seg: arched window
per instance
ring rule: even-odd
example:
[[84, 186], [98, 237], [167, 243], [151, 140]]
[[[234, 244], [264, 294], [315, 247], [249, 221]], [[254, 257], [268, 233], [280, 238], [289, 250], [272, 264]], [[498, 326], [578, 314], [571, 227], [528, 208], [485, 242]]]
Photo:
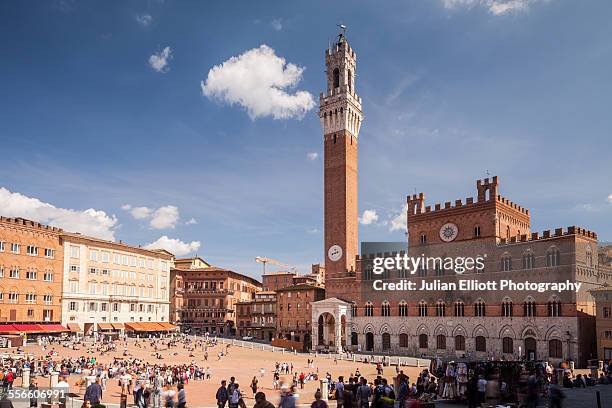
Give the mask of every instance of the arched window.
[[442, 334], [440, 334], [436, 336], [436, 348], [440, 350], [442, 350], [446, 349], [446, 336]]
[[438, 301], [436, 304], [436, 316], [441, 317], [445, 317], [445, 303], [442, 301]]
[[503, 353], [510, 354], [511, 354], [514, 352], [513, 347], [513, 339], [509, 337], [504, 337], [502, 341]]
[[421, 277], [426, 277], [427, 275], [427, 269], [422, 265], [420, 265], [417, 271], [418, 276]]
[[474, 315], [477, 317], [482, 317], [486, 316], [486, 309], [485, 304], [483, 300], [480, 299], [475, 302], [474, 307]]
[[592, 249], [590, 245], [587, 245], [586, 250], [586, 266], [589, 267], [593, 267], [593, 258]]
[[512, 301], [508, 298], [505, 298], [503, 302], [502, 303], [502, 316], [505, 317], [512, 317], [513, 315], [513, 305]]
[[358, 309], [357, 305], [353, 303], [351, 306], [351, 313], [352, 317], [357, 317], [358, 315]]
[[389, 350], [391, 347], [391, 338], [390, 334], [386, 332], [382, 334], [382, 349], [385, 350]]
[[559, 266], [560, 264], [560, 251], [555, 247], [551, 247], [547, 252], [547, 265], [548, 267], [552, 267]]
[[347, 77], [348, 87], [348, 92], [351, 93], [352, 93], [352, 73], [350, 69], [347, 71], [348, 79]]
[[399, 336], [399, 347], [405, 348], [408, 347], [408, 334], [404, 333], [401, 333]]
[[523, 255], [522, 259], [523, 265], [523, 269], [533, 269], [535, 266], [535, 255], [530, 251], [529, 251], [524, 254]]
[[426, 317], [427, 315], [427, 304], [425, 301], [421, 301], [418, 306], [419, 314], [420, 317]]
[[427, 235], [425, 233], [421, 233], [420, 236], [420, 244], [424, 245], [425, 244], [427, 243]]
[[374, 316], [373, 315], [373, 307], [372, 303], [368, 301], [365, 305], [365, 316], [370, 317]]
[[390, 316], [390, 305], [388, 301], [384, 301], [382, 304], [381, 309], [381, 316], [387, 317]]
[[474, 237], [480, 237], [481, 235], [481, 229], [479, 225], [475, 225], [477, 226], [474, 226]]
[[506, 238], [509, 242], [510, 238], [510, 226], [507, 226], [506, 231]]
[[562, 343], [560, 340], [556, 339], [551, 339], [549, 342], [549, 356], [553, 358], [562, 358]]
[[524, 316], [527, 317], [532, 317], [536, 316], [536, 306], [535, 301], [531, 298], [527, 298], [524, 303]]
[[481, 336], [477, 336], [475, 339], [475, 347], [476, 351], [481, 352], [486, 352], [486, 341], [485, 337]]
[[456, 337], [455, 335], [455, 350], [460, 351], [465, 351], [465, 337], [461, 335], [457, 335]]
[[419, 335], [419, 348], [428, 348], [428, 338], [427, 334], [423, 334]]
[[340, 73], [338, 68], [335, 68], [333, 71], [333, 88], [335, 89], [339, 87], [340, 85]]
[[358, 345], [358, 333], [356, 332], [351, 332], [351, 345], [356, 346]]
[[458, 317], [463, 317], [465, 312], [464, 307], [465, 306], [463, 301], [459, 300], [458, 299], [455, 303], [455, 316]]
[[510, 255], [506, 254], [501, 259], [501, 265], [502, 271], [511, 271], [512, 269], [512, 259]]
[[408, 305], [406, 302], [402, 300], [399, 304], [399, 316], [404, 317], [408, 316]]
[[547, 305], [548, 315], [550, 317], [557, 317], [561, 316], [561, 304], [559, 300], [555, 298], [550, 301], [549, 301]]
[[370, 263], [368, 263], [365, 268], [364, 271], [364, 280], [372, 280], [373, 278], [373, 265]]

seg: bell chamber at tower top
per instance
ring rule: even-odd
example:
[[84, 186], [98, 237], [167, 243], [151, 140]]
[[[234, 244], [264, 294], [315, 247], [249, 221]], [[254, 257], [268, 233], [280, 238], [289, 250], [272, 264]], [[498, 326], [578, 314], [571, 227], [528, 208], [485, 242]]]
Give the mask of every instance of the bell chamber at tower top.
[[327, 80], [327, 92], [320, 93], [320, 109], [319, 114], [324, 134], [328, 134], [345, 130], [351, 133], [354, 137], [358, 137], [363, 115], [361, 108], [361, 100], [355, 90], [356, 54], [341, 33], [338, 40], [331, 49], [326, 50], [325, 57]]

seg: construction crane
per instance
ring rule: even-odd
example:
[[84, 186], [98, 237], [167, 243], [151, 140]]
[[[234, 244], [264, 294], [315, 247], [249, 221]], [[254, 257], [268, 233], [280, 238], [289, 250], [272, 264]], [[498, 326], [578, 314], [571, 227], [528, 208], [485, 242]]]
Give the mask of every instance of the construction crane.
[[263, 274], [267, 273], [266, 272], [266, 264], [268, 263], [284, 268], [288, 269], [295, 273], [297, 273], [297, 268], [294, 266], [287, 264], [281, 262], [277, 260], [269, 258], [256, 256], [255, 261], [259, 263], [263, 263]]

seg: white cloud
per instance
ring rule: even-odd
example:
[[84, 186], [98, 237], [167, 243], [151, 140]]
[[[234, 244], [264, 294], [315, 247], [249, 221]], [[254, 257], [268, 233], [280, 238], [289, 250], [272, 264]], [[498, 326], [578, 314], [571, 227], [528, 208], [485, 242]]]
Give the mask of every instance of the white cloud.
[[612, 194], [611, 194], [607, 197], [607, 201], [612, 204]]
[[321, 231], [317, 228], [311, 228], [306, 231], [310, 234], [316, 234], [320, 232]]
[[179, 219], [179, 211], [177, 207], [169, 205], [170, 206], [166, 206], [158, 208], [152, 215], [150, 223], [150, 226], [155, 229], [160, 229], [175, 228], [176, 224]]
[[523, 12], [529, 9], [530, 4], [540, 1], [549, 1], [547, 0], [442, 0], [445, 8], [450, 9], [455, 9], [461, 7], [471, 8], [477, 6], [484, 7], [492, 14], [496, 16], [514, 12]]
[[141, 15], [137, 15], [136, 17], [136, 21], [140, 24], [145, 27], [149, 26], [152, 22], [153, 20], [152, 16], [149, 14], [143, 14]]
[[374, 210], [365, 210], [362, 215], [359, 219], [359, 222], [363, 225], [369, 225], [378, 221], [378, 215], [376, 211]]
[[389, 230], [392, 231], [400, 230], [403, 231], [407, 231], [407, 213], [408, 207], [405, 203], [400, 212], [393, 216], [392, 217], [389, 223]]
[[145, 249], [164, 249], [172, 253], [176, 256], [182, 256], [198, 251], [201, 245], [200, 241], [184, 242], [178, 239], [170, 238], [165, 235], [159, 238], [155, 241], [151, 243], [144, 246]]
[[153, 210], [147, 207], [142, 206], [144, 207], [135, 207], [130, 209], [130, 212], [132, 216], [136, 219], [144, 219], [148, 218], [151, 214]]
[[198, 221], [194, 218], [192, 218], [185, 223], [187, 225], [193, 225], [198, 224]]
[[273, 20], [272, 20], [270, 24], [271, 24], [272, 28], [277, 31], [281, 31], [283, 27], [281, 19], [275, 19]]
[[162, 50], [154, 54], [149, 57], [149, 63], [152, 68], [156, 71], [160, 73], [164, 73], [169, 71], [168, 63], [171, 58], [172, 60], [172, 53], [171, 48], [168, 46]]
[[261, 117], [271, 116], [275, 119], [303, 118], [305, 114], [315, 106], [314, 97], [307, 91], [286, 92], [288, 88], [295, 87], [301, 79], [304, 69], [291, 63], [286, 63], [285, 59], [276, 55], [273, 49], [265, 45], [261, 45], [227, 61], [210, 69], [206, 81], [201, 82], [202, 93], [209, 98], [231, 105], [237, 104], [245, 108], [250, 118], [255, 119]]
[[22, 217], [53, 226], [62, 228], [66, 231], [71, 232], [77, 232], [102, 239], [110, 240], [114, 240], [114, 231], [117, 226], [117, 220], [114, 215], [110, 216], [103, 211], [91, 208], [82, 211], [78, 210], [59, 208], [51, 204], [43, 202], [38, 199], [29, 197], [18, 193], [12, 192], [4, 188], [0, 188], [0, 210], [2, 216], [11, 217]]
[[154, 229], [170, 229], [174, 228], [179, 220], [180, 215], [178, 207], [170, 205], [160, 207], [155, 209], [144, 206], [134, 207], [129, 204], [125, 204], [120, 207], [124, 210], [129, 211], [133, 218], [138, 220], [149, 219], [149, 225]]
[[312, 161], [316, 160], [318, 158], [319, 154], [316, 152], [311, 152], [307, 154], [307, 158]]

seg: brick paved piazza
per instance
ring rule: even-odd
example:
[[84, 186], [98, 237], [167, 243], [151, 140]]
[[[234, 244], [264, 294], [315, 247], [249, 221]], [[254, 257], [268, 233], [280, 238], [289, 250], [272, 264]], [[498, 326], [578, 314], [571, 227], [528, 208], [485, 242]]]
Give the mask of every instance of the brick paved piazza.
[[[212, 368], [212, 380], [190, 381], [186, 386], [188, 405], [192, 407], [216, 406], [215, 393], [221, 380], [234, 376], [247, 397], [246, 402], [250, 408], [254, 405], [253, 395], [249, 387], [253, 376], [258, 376], [260, 389], [265, 392], [269, 400], [275, 403], [278, 399], [277, 392], [273, 391], [272, 378], [276, 361], [293, 363], [298, 374], [319, 371], [320, 378], [324, 378], [329, 371], [335, 380], [339, 375], [347, 376], [359, 369], [362, 375], [369, 379], [376, 376], [375, 365], [349, 361], [338, 360], [337, 366], [326, 354], [313, 357], [308, 355], [265, 351], [235, 346], [230, 347], [229, 354], [218, 361], [217, 355], [221, 349], [225, 349], [225, 345], [219, 344], [208, 349], [208, 362], [204, 362], [204, 351], [200, 348], [193, 353], [195, 357], [189, 357], [190, 352], [181, 344], [168, 350], [161, 350], [162, 360], [155, 359], [154, 351], [147, 342], [140, 341], [142, 348], [136, 347], [134, 341], [129, 340], [128, 350], [132, 358], [142, 359], [152, 364], [171, 365], [195, 362], [199, 366]], [[123, 346], [119, 346], [116, 352], [100, 355], [96, 353], [87, 353], [87, 347], [77, 350], [55, 345], [46, 350], [54, 349], [59, 355], [53, 357], [57, 361], [67, 357], [75, 358], [95, 355], [99, 362], [104, 364], [111, 363], [115, 357], [122, 358]], [[117, 380], [109, 380], [103, 396], [103, 403], [119, 403], [120, 391]], [[314, 400], [313, 395], [319, 385], [318, 382], [306, 383], [305, 390], [298, 390], [300, 394], [299, 404], [309, 404]], [[27, 345], [23, 351], [38, 356], [44, 353], [38, 345]], [[412, 367], [401, 367], [410, 378], [415, 378], [423, 368]], [[84, 391], [75, 386], [80, 377], [73, 374], [69, 380], [72, 391], [82, 395]], [[385, 374], [390, 380], [395, 374], [395, 367], [385, 367]], [[315, 358], [314, 369], [307, 368], [307, 358]], [[48, 379], [39, 379], [39, 386], [48, 386]], [[260, 368], [265, 370], [264, 379], [260, 378]], [[285, 376], [287, 381], [291, 382], [291, 376]], [[130, 396], [129, 403], [133, 402]]]

